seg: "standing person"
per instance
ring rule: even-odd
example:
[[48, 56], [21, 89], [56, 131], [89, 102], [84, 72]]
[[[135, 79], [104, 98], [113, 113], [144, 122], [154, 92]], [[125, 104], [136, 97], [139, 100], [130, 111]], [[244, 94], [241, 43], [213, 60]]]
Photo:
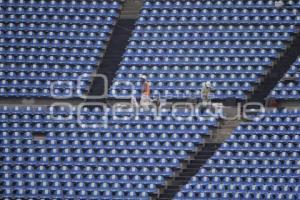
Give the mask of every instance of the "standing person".
[[132, 95], [131, 98], [131, 105], [135, 112], [137, 112], [139, 108], [139, 105], [134, 95]]
[[142, 86], [142, 92], [141, 97], [140, 104], [143, 108], [147, 108], [147, 110], [151, 102], [150, 96], [151, 94], [151, 83], [148, 79], [147, 81], [147, 76], [143, 75], [141, 75], [140, 78], [141, 78]]
[[212, 89], [212, 86], [210, 82], [208, 81], [204, 83], [203, 82], [201, 93], [202, 102], [206, 105], [208, 105], [210, 102], [210, 97]]

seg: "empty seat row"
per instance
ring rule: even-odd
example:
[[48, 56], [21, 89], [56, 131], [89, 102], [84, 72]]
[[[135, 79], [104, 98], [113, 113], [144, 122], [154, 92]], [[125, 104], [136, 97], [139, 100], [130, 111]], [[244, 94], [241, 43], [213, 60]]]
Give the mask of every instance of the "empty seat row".
[[[182, 161], [188, 158], [189, 153], [205, 141], [203, 136], [210, 135], [212, 129], [218, 126], [218, 121], [213, 117], [208, 115], [209, 110], [204, 110], [197, 115], [189, 112], [187, 109], [177, 108], [173, 110], [163, 109], [159, 116], [154, 109], [145, 110], [141, 108], [138, 112], [125, 107], [109, 108], [102, 108], [98, 106], [85, 106], [80, 109], [81, 113], [76, 106], [71, 108], [60, 106], [48, 107], [0, 106], [0, 130], [0, 143], [1, 155], [4, 159], [0, 167], [0, 177], [5, 183], [2, 188], [1, 198], [47, 198], [90, 199], [94, 198], [109, 199], [149, 199], [151, 194], [157, 191], [158, 186], [163, 184], [167, 177], [173, 176], [174, 170], [179, 169]], [[102, 120], [107, 123], [101, 125]]]
[[[73, 0], [69, 1], [45, 0], [40, 1], [14, 0], [1, 0], [0, 17], [0, 74], [1, 78], [0, 89], [0, 96], [5, 97], [43, 97], [64, 98], [79, 97], [88, 92], [92, 77], [91, 74], [95, 72], [98, 64], [101, 60], [115, 24], [120, 12], [121, 4], [119, 1], [110, 0], [100, 1], [91, 0], [78, 2]], [[57, 82], [62, 80], [70, 82], [65, 85], [61, 85], [53, 90], [52, 85], [57, 85]], [[77, 88], [70, 88], [70, 85], [75, 85], [81, 80], [82, 76], [88, 76], [82, 80], [82, 86]]]
[[[275, 5], [273, 0], [250, 0], [245, 2], [244, 0], [228, 0], [196, 1], [192, 1], [190, 0], [186, 1], [174, 0], [176, 1], [171, 0], [163, 1], [147, 0], [145, 3], [145, 7], [150, 8], [169, 8], [173, 9], [178, 8], [225, 8], [229, 7], [230, 8], [234, 7], [241, 8], [259, 8], [263, 7], [274, 8], [274, 4]], [[297, 0], [288, 0], [286, 1], [287, 5], [292, 5], [298, 7], [300, 6], [300, 2]]]

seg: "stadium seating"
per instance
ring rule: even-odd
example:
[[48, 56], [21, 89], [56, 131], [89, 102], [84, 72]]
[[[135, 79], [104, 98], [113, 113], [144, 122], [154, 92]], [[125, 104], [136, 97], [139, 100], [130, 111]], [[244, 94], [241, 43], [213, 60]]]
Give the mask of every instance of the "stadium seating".
[[218, 100], [231, 98], [245, 100], [254, 87], [285, 48], [287, 43], [298, 30], [296, 26], [300, 21], [299, 11], [300, 7], [300, 0], [288, 2], [292, 5], [281, 8], [274, 7], [274, 0], [254, 0], [242, 1], [225, 0], [189, 1], [184, 0], [168, 1], [147, 0], [144, 5], [119, 70], [114, 80], [114, 84], [110, 91], [110, 97], [126, 97], [132, 94], [140, 96], [140, 89], [139, 74], [146, 74], [152, 82], [152, 95], [170, 99], [193, 98], [200, 98], [202, 83], [208, 81], [212, 82], [215, 91], [212, 98]]
[[94, 0], [85, 0], [81, 1], [71, 0], [1, 0], [0, 7], [0, 96], [5, 97], [52, 97], [61, 98], [78, 97], [87, 92], [92, 79], [91, 74], [96, 72], [96, 68], [100, 62], [119, 13], [121, 6], [118, 0], [106, 0], [102, 1]]
[[[174, 109], [172, 113], [167, 109], [163, 109], [160, 115], [155, 114], [155, 110], [145, 111], [141, 109], [135, 116], [132, 110], [117, 108], [113, 112], [111, 108], [89, 107], [83, 107], [79, 116], [74, 108], [71, 111], [64, 107], [56, 107], [52, 109], [45, 107], [13, 107], [1, 106], [0, 111], [0, 152], [1, 157], [0, 174], [2, 184], [0, 198], [18, 198], [27, 199], [31, 198], [46, 199], [88, 199], [92, 198], [101, 199], [148, 199], [151, 192], [156, 192], [158, 185], [162, 185], [166, 177], [171, 176], [174, 169], [180, 168], [180, 161], [187, 158], [189, 153], [206, 140], [202, 137], [209, 134], [213, 127], [218, 125], [216, 119], [208, 116], [208, 110], [192, 116], [184, 109]], [[44, 139], [34, 137], [38, 135], [44, 134]]]
[[275, 99], [278, 100], [300, 100], [300, 56], [294, 64], [293, 64], [289, 70], [282, 79], [273, 90], [269, 96], [269, 98]]
[[231, 136], [205, 165], [176, 196], [176, 199], [259, 199], [285, 199], [296, 200], [300, 199], [300, 126], [300, 110], [284, 110], [280, 111], [276, 110], [269, 111], [263, 116], [257, 118], [252, 122], [244, 123], [239, 126]]

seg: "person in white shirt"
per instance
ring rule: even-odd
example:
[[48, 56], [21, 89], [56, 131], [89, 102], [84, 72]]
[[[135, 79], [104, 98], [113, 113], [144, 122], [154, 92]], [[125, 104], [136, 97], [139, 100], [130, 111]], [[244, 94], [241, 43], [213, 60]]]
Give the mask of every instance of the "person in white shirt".
[[204, 83], [203, 82], [202, 87], [201, 94], [202, 102], [207, 105], [208, 104], [210, 103], [210, 97], [212, 90], [212, 86], [211, 82], [208, 81]]

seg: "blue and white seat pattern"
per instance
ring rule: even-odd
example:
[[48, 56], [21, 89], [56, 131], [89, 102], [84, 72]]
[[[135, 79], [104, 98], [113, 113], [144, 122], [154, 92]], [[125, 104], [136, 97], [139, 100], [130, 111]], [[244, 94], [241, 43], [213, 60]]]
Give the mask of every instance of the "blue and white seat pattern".
[[91, 79], [91, 74], [96, 72], [96, 68], [101, 61], [105, 49], [119, 14], [121, 7], [120, 3], [116, 0], [106, 0], [102, 1], [94, 0], [85, 0], [81, 1], [71, 0], [0, 0], [0, 96], [11, 97], [48, 97], [52, 96], [59, 97], [78, 97], [88, 91]]
[[[259, 83], [261, 79], [282, 51], [286, 48], [286, 44], [290, 41], [297, 30], [296, 26], [300, 21], [300, 1], [290, 1], [291, 6], [287, 6], [283, 8], [275, 8], [273, 0], [241, 0], [235, 1], [229, 0], [188, 1], [184, 0], [170, 1], [155, 1], [150, 0], [145, 3], [126, 51], [120, 68], [114, 80], [114, 84], [110, 91], [110, 96], [117, 97], [134, 95], [140, 96], [140, 89], [139, 74], [146, 74], [152, 82], [153, 95], [168, 98], [200, 98], [202, 82], [211, 81], [215, 90], [212, 98], [218, 100], [230, 98], [241, 99], [246, 99], [248, 94], [252, 92], [255, 84]], [[136, 87], [133, 91], [132, 83]]]
[[235, 130], [233, 134], [209, 160], [180, 192], [176, 194], [176, 199], [180, 200], [185, 199], [245, 199], [260, 199], [279, 200], [283, 199], [296, 200], [300, 200], [300, 110], [285, 110], [280, 111], [276, 110], [268, 111], [262, 119], [258, 118], [252, 122], [242, 124]]
[[286, 73], [281, 82], [279, 82], [275, 88], [274, 88], [269, 96], [269, 98], [275, 99], [278, 100], [299, 100], [300, 98], [300, 56], [296, 61], [291, 67], [287, 73]]
[[[17, 198], [28, 199], [32, 198], [59, 199], [149, 199], [149, 194], [157, 191], [158, 186], [164, 184], [165, 178], [173, 175], [173, 170], [180, 168], [181, 161], [188, 158], [189, 153], [204, 141], [203, 136], [210, 134], [211, 130], [218, 125], [216, 119], [208, 116], [207, 111], [196, 116], [190, 116], [185, 110], [177, 110], [172, 114], [167, 110], [163, 110], [160, 115], [156, 115], [154, 110], [140, 112], [134, 116], [132, 111], [120, 109], [113, 113], [110, 108], [104, 109], [97, 107], [83, 107], [79, 125], [75, 109], [70, 116], [70, 110], [63, 107], [57, 107], [53, 110], [46, 107], [0, 107], [0, 151], [1, 158], [0, 175], [2, 183], [1, 190], [1, 197], [5, 199]], [[45, 134], [45, 139], [34, 138], [35, 134]], [[102, 126], [95, 126], [105, 121]]]

